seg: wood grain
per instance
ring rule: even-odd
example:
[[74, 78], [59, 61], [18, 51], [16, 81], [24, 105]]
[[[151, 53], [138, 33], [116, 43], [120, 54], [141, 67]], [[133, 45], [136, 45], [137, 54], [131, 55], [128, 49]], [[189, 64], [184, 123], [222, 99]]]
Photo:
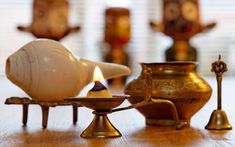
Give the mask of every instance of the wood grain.
[[[174, 127], [166, 127], [146, 126], [145, 121], [143, 116], [135, 110], [130, 110], [113, 113], [108, 116], [116, 128], [122, 133], [122, 137], [118, 138], [102, 139], [85, 139], [80, 137], [81, 132], [86, 128], [92, 119], [92, 111], [86, 108], [79, 108], [77, 125], [73, 125], [72, 112], [72, 106], [64, 106], [52, 108], [50, 110], [47, 129], [42, 129], [41, 122], [41, 110], [40, 106], [34, 105], [29, 105], [29, 112], [28, 123], [26, 127], [23, 127], [22, 122], [22, 106], [10, 105], [4, 105], [5, 98], [13, 96], [26, 96], [23, 92], [5, 79], [3, 76], [0, 80], [0, 146], [9, 147], [15, 146], [20, 147], [28, 147], [35, 146], [33, 147], [56, 146], [60, 147], [67, 146], [65, 147], [76, 146], [105, 146], [140, 147], [144, 146], [149, 147], [154, 146], [169, 147], [173, 146], [182, 147], [206, 147], [225, 146], [231, 147], [235, 146], [235, 134], [234, 130], [228, 131], [209, 131], [204, 129], [204, 127], [208, 121], [211, 113], [216, 107], [216, 84], [214, 78], [205, 78], [212, 86], [214, 91], [211, 100], [191, 119], [191, 127], [180, 130], [175, 130]], [[225, 77], [223, 83], [223, 108], [227, 114], [231, 124], [234, 126], [235, 115], [235, 100], [233, 96], [233, 92], [235, 85], [235, 78]], [[113, 89], [113, 93], [119, 93], [123, 90], [117, 90]], [[128, 106], [129, 102], [124, 102], [121, 106]]]

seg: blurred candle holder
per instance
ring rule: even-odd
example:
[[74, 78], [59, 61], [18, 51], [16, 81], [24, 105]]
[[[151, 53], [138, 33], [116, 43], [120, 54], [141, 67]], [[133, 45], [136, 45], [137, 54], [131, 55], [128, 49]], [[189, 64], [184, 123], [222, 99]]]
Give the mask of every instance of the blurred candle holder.
[[[104, 38], [104, 42], [108, 43], [109, 49], [104, 57], [104, 61], [109, 62], [116, 63], [129, 66], [129, 57], [127, 53], [124, 48], [125, 48], [125, 45], [129, 42], [130, 38], [130, 34], [131, 29], [130, 22], [130, 14], [129, 9], [120, 7], [111, 7], [106, 9], [105, 14], [105, 23]], [[125, 77], [121, 77], [123, 78], [118, 78], [110, 80], [109, 79], [109, 83], [116, 84], [114, 83], [124, 84], [125, 82]]]

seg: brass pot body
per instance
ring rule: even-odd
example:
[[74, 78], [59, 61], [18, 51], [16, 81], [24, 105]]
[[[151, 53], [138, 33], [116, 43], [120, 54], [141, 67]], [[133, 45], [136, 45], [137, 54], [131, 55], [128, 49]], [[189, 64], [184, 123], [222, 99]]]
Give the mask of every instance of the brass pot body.
[[[198, 75], [195, 70], [196, 68], [196, 62], [166, 62], [164, 63], [141, 63], [142, 69], [140, 76], [129, 83], [125, 88], [125, 94], [131, 95], [128, 99], [131, 104], [134, 104], [144, 100], [145, 96], [147, 92], [144, 75], [145, 70], [150, 68], [152, 71], [152, 87], [151, 94], [154, 99], [166, 99], [172, 101], [175, 105], [177, 109], [178, 115], [180, 121], [184, 121], [190, 124], [190, 120], [192, 116], [204, 106], [211, 96], [212, 90], [209, 84]], [[145, 116], [146, 120], [146, 124], [151, 125], [172, 125], [174, 124], [172, 111], [169, 106], [164, 104], [153, 104], [137, 108], [139, 112]]]

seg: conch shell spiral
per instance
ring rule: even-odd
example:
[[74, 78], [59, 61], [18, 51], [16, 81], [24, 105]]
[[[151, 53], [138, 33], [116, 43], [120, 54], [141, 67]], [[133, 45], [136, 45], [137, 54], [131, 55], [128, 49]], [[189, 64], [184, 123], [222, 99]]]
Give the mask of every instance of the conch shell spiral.
[[67, 98], [76, 96], [88, 83], [92, 82], [93, 72], [95, 67], [98, 65], [103, 73], [105, 79], [107, 79], [130, 74], [130, 69], [125, 66], [116, 64], [90, 61], [82, 58], [78, 59], [73, 56], [71, 52], [70, 52], [63, 46], [59, 42], [47, 39], [38, 39], [27, 44], [14, 53], [7, 59], [6, 64], [6, 74], [9, 80], [18, 86], [23, 90], [33, 99], [43, 101], [58, 101]]

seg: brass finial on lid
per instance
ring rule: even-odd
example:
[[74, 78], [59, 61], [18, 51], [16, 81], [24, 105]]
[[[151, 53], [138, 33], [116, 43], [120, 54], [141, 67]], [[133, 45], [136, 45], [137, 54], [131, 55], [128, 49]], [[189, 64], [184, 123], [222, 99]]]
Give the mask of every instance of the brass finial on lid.
[[205, 127], [206, 129], [213, 130], [225, 130], [232, 129], [232, 127], [229, 122], [226, 114], [225, 111], [222, 110], [222, 99], [221, 97], [222, 93], [221, 88], [222, 90], [222, 76], [224, 72], [228, 71], [226, 63], [221, 60], [221, 56], [220, 54], [218, 60], [212, 63], [212, 67], [211, 71], [214, 72], [215, 72], [216, 76], [217, 84], [217, 110], [214, 110], [207, 125]]

